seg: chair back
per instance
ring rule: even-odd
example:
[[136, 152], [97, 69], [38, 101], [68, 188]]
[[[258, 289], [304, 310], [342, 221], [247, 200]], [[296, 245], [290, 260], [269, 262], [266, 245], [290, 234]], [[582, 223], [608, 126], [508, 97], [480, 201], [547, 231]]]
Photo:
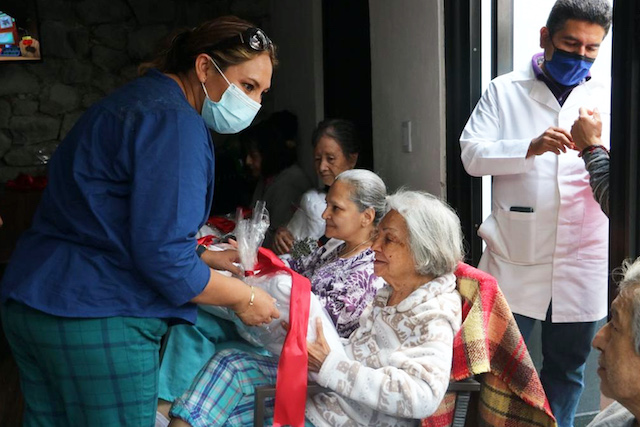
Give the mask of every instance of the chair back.
[[[457, 283], [457, 289], [462, 299], [462, 313], [463, 321], [460, 329], [454, 338], [451, 381], [455, 382], [474, 377], [481, 383], [480, 396], [476, 410], [482, 424], [496, 427], [507, 426], [556, 426], [549, 404], [530, 356], [510, 309], [494, 277], [467, 264], [461, 262], [455, 272]], [[453, 420], [454, 396], [448, 395], [435, 414], [421, 422], [424, 427], [440, 427], [450, 425]]]

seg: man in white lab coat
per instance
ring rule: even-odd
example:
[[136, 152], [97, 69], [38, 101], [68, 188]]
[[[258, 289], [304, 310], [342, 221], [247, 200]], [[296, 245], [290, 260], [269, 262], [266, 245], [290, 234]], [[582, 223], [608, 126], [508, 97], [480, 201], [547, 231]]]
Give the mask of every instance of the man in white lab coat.
[[592, 110], [598, 106], [603, 122], [603, 144], [609, 142], [610, 104], [609, 84], [590, 77], [589, 69], [611, 24], [611, 7], [607, 0], [558, 0], [540, 32], [540, 43], [545, 53], [536, 54], [524, 68], [494, 79], [474, 110], [461, 136], [462, 161], [468, 173], [474, 176], [493, 175], [493, 213], [483, 223], [478, 232], [488, 245], [478, 267], [496, 277], [513, 311], [524, 338], [528, 339], [536, 319], [542, 321], [543, 365], [540, 377], [560, 427], [571, 427], [583, 386], [583, 371], [598, 320], [607, 314], [608, 240], [608, 220], [593, 198], [584, 164], [574, 147], [569, 131], [582, 106]]

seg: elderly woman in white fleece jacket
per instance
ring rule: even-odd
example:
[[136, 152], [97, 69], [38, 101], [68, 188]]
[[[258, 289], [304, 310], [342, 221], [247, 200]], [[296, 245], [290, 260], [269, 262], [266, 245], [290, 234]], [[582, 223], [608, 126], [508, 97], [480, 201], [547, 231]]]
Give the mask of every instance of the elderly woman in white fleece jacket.
[[[372, 247], [375, 252], [374, 272], [387, 283], [360, 318], [360, 326], [349, 338], [343, 351], [331, 351], [319, 327], [317, 341], [308, 344], [309, 369], [318, 373], [317, 382], [332, 391], [308, 397], [305, 414], [308, 426], [411, 426], [419, 424], [419, 420], [432, 414], [440, 404], [448, 385], [452, 360], [453, 339], [461, 325], [461, 299], [456, 290], [454, 271], [462, 256], [462, 236], [458, 217], [447, 205], [427, 193], [401, 191], [387, 198], [389, 211], [380, 223], [378, 235]], [[172, 407], [172, 426], [251, 425], [253, 417], [252, 388], [246, 385], [275, 384], [277, 365], [272, 359], [246, 353], [224, 351], [217, 354], [201, 372], [191, 388]], [[267, 403], [267, 426], [272, 421], [273, 401]]]

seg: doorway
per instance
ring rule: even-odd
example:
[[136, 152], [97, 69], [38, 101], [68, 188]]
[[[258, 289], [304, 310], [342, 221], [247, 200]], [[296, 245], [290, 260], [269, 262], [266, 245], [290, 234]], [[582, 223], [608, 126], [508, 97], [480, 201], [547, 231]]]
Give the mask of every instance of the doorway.
[[[491, 177], [473, 178], [467, 175], [461, 165], [458, 139], [469, 115], [480, 95], [492, 78], [516, 68], [520, 68], [531, 60], [532, 55], [542, 50], [539, 46], [539, 30], [544, 25], [555, 0], [543, 0], [539, 2], [525, 2], [510, 0], [469, 0], [456, 3], [455, 8], [445, 9], [447, 96], [447, 181], [449, 201], [457, 210], [465, 227], [465, 237], [469, 243], [469, 262], [477, 263], [481, 253], [481, 241], [476, 234], [478, 226], [491, 211]], [[599, 381], [595, 371], [598, 353], [593, 351], [587, 363], [585, 378], [586, 387], [578, 410], [576, 425], [582, 425], [581, 421], [588, 421], [599, 409]], [[591, 73], [599, 78], [608, 79], [611, 75], [612, 39], [622, 44], [622, 39], [611, 34], [605, 39]], [[627, 127], [634, 127], [627, 113], [631, 112], [637, 121], [637, 103], [627, 99], [627, 105], [636, 106], [626, 111], [619, 110]], [[540, 343], [532, 340], [528, 346], [535, 364], [539, 367], [541, 362]], [[616, 12], [623, 6], [614, 4], [614, 24], [618, 32], [620, 23], [616, 20], [618, 16], [624, 16], [628, 21], [633, 14]], [[627, 224], [634, 224], [638, 218], [620, 214]], [[614, 91], [614, 106], [615, 96], [630, 97], [630, 91]], [[627, 76], [638, 75], [636, 50], [635, 70], [627, 70]], [[637, 163], [638, 150], [625, 149]], [[612, 153], [616, 149], [615, 133], [612, 131]], [[638, 204], [631, 195], [623, 200]], [[620, 149], [628, 144], [628, 140], [619, 142]], [[617, 243], [611, 238], [612, 253]], [[614, 78], [622, 67], [616, 69], [614, 61]], [[612, 207], [616, 197], [612, 186]], [[633, 164], [627, 169], [632, 172], [637, 169]], [[615, 222], [610, 223], [618, 228], [622, 222]], [[629, 48], [630, 43], [626, 43], [626, 54], [630, 53]], [[621, 189], [628, 180], [621, 179]], [[634, 62], [619, 63], [627, 67]], [[612, 258], [612, 267], [619, 265], [619, 261], [614, 263]], [[539, 336], [535, 331], [531, 337]], [[628, 85], [633, 79], [626, 79]], [[638, 29], [635, 22], [632, 27]], [[635, 136], [637, 141], [637, 126]]]
[[374, 161], [373, 156], [372, 127], [371, 73], [369, 5], [367, 0], [324, 0], [322, 4], [323, 8], [324, 104], [326, 118], [341, 118], [353, 121], [359, 130], [362, 142], [362, 148], [359, 158], [358, 167], [373, 170]]

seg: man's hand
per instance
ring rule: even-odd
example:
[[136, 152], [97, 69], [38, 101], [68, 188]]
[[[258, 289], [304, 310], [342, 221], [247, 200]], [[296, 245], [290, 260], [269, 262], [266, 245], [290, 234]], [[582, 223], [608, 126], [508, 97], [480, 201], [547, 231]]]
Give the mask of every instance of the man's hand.
[[565, 152], [567, 148], [574, 149], [574, 146], [571, 134], [564, 129], [557, 127], [550, 127], [543, 132], [540, 136], [532, 140], [527, 153], [526, 158], [528, 158], [534, 155], [536, 156], [548, 152], [552, 152], [558, 155]]
[[294, 237], [288, 229], [284, 227], [277, 228], [274, 238], [274, 252], [278, 255], [286, 254], [290, 252], [294, 242]]
[[237, 276], [242, 275], [242, 269], [233, 264], [239, 262], [239, 255], [237, 250], [231, 249], [230, 250], [218, 251], [214, 251], [206, 250], [202, 253], [201, 258], [208, 266], [216, 270], [226, 270]]
[[579, 118], [574, 123], [571, 129], [571, 134], [577, 150], [581, 151], [590, 146], [597, 145], [601, 145], [602, 123], [600, 114], [597, 108], [592, 111], [582, 107], [579, 110]]

